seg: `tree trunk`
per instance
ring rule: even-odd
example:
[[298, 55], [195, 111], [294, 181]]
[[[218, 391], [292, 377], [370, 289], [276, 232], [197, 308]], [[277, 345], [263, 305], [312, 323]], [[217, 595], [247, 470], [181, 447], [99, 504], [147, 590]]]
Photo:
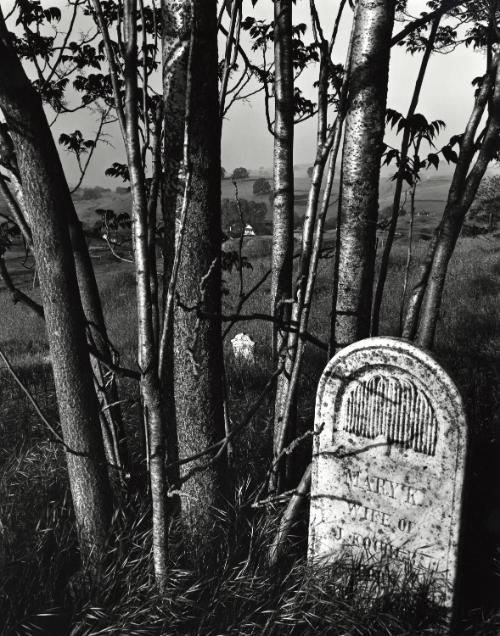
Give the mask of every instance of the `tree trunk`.
[[[274, 0], [274, 22], [275, 85], [274, 164], [273, 174], [274, 186], [273, 238], [272, 245], [271, 301], [271, 315], [281, 317], [284, 321], [288, 320], [291, 312], [289, 303], [284, 305], [280, 303], [291, 298], [292, 292], [293, 260], [294, 187], [293, 160], [294, 118], [294, 83], [292, 57], [292, 0]], [[273, 355], [278, 354], [284, 338], [279, 336], [279, 329], [273, 323]]]
[[[189, 164], [186, 169], [191, 173], [191, 191], [177, 286], [177, 292], [182, 303], [191, 307], [200, 304], [202, 310], [210, 314], [221, 314], [221, 273], [220, 260], [222, 235], [220, 213], [220, 147], [218, 90], [217, 27], [216, 0], [193, 0], [193, 29], [190, 80], [194, 90], [190, 91], [189, 104]], [[196, 312], [177, 306], [175, 310], [174, 331], [174, 390], [180, 459], [185, 458], [204, 450], [224, 437], [222, 374], [223, 364], [220, 319], [197, 318]], [[224, 482], [224, 457], [194, 475], [183, 484], [181, 496], [182, 514], [188, 537], [203, 539], [209, 531], [213, 520], [209, 510], [219, 502]], [[184, 466], [181, 478], [198, 464], [193, 462]], [[206, 463], [207, 455], [198, 461]]]
[[500, 74], [498, 75], [494, 99], [495, 111], [489, 123], [488, 128], [481, 150], [474, 166], [466, 180], [464, 190], [459, 202], [450, 201], [445, 210], [439, 232], [422, 309], [422, 315], [417, 338], [418, 344], [429, 349], [433, 346], [435, 334], [449, 262], [454, 250], [463, 225], [465, 217], [474, 199], [489, 162], [493, 157], [500, 130], [500, 99]]
[[26, 207], [30, 209], [30, 217], [34, 251], [42, 296], [62, 431], [65, 444], [69, 479], [83, 560], [95, 565], [105, 545], [111, 511], [111, 495], [99, 422], [99, 406], [94, 388], [85, 332], [85, 320], [79, 293], [74, 261], [68, 228], [67, 209], [72, 205], [71, 198], [57, 150], [45, 116], [40, 98], [34, 90], [9, 42], [9, 36], [0, 11], [0, 106], [12, 136], [17, 157]]
[[394, 2], [390, 0], [359, 0], [357, 10], [351, 58], [351, 71], [343, 153], [339, 218], [338, 290], [336, 296], [336, 305], [332, 309], [331, 351], [336, 351], [351, 343], [369, 335], [372, 292], [374, 272], [376, 229], [378, 214], [378, 189], [385, 117], [390, 49], [390, 41], [394, 18]]
[[161, 591], [165, 587], [167, 571], [168, 533], [168, 521], [166, 500], [165, 451], [165, 440], [162, 417], [157, 350], [155, 344], [153, 311], [151, 293], [151, 279], [149, 233], [149, 213], [145, 187], [144, 168], [142, 163], [139, 130], [137, 72], [137, 29], [136, 20], [137, 4], [136, 0], [128, 0], [125, 4], [125, 19], [127, 38], [125, 54], [125, 124], [126, 128], [125, 143], [130, 176], [132, 203], [132, 216], [134, 227], [133, 240], [136, 283], [138, 331], [138, 362], [141, 373], [141, 395], [143, 407], [143, 413], [148, 433], [148, 460], [151, 491], [153, 526], [153, 557], [156, 581]]
[[[87, 338], [92, 347], [105, 359], [112, 360], [112, 356], [107, 333], [99, 291], [86, 240], [81, 223], [77, 215], [73, 202], [71, 200], [66, 209], [68, 221], [68, 226], [82, 305], [86, 321]], [[120, 476], [124, 479], [123, 470], [128, 470], [128, 455], [121, 414], [121, 409], [117, 403], [119, 399], [118, 388], [113, 376], [107, 387], [102, 365], [100, 361], [91, 356], [91, 364], [94, 377], [94, 382], [99, 402], [101, 427], [108, 463], [120, 471]], [[110, 403], [115, 406], [109, 407]]]
[[176, 212], [180, 187], [179, 172], [182, 164], [184, 147], [188, 64], [191, 38], [191, 0], [173, 3], [162, 0], [162, 34], [163, 86], [164, 114], [164, 144], [162, 190], [162, 211], [164, 232], [163, 245], [163, 331], [160, 346], [160, 374], [167, 443], [167, 462], [170, 467], [168, 477], [170, 484], [178, 481], [179, 472], [177, 467], [178, 449], [173, 388], [173, 358], [171, 318], [167, 315], [166, 306], [176, 247]]
[[400, 157], [400, 167], [397, 175], [391, 219], [387, 237], [380, 265], [380, 270], [374, 297], [372, 316], [371, 335], [377, 337], [379, 330], [380, 313], [389, 264], [389, 260], [396, 231], [400, 210], [404, 180], [405, 168], [411, 141], [411, 119], [415, 114], [419, 99], [428, 64], [434, 45], [441, 16], [439, 16], [433, 21], [431, 32], [428, 39], [420, 67], [411, 102], [406, 117], [406, 125], [403, 132]]
[[[489, 161], [498, 119], [500, 82], [498, 80], [499, 56], [498, 52], [494, 58], [477, 94], [473, 109], [460, 144], [460, 151], [449, 192], [447, 204], [441, 222], [434, 235], [423, 263], [419, 269], [417, 280], [413, 286], [406, 313], [402, 334], [404, 338], [412, 339], [416, 338], [423, 346], [432, 347], [448, 261], [451, 256], [463, 222], [464, 217], [471, 204], [483, 175]], [[491, 103], [493, 110], [493, 118], [488, 122], [488, 126], [475, 167], [470, 172], [470, 167], [477, 149], [476, 134], [493, 89], [495, 93]], [[431, 276], [434, 278], [433, 291], [426, 301], [426, 309], [422, 307]], [[419, 326], [420, 319], [425, 313], [425, 325]]]

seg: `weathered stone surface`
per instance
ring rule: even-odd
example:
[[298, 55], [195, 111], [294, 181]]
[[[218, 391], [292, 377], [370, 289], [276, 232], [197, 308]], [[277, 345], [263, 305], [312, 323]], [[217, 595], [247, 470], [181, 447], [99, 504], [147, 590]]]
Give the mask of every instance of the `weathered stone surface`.
[[458, 390], [447, 374], [428, 353], [404, 341], [393, 338], [370, 338], [345, 348], [329, 362], [320, 381], [317, 394], [315, 426], [320, 433], [316, 436], [313, 463], [309, 541], [309, 557], [312, 562], [330, 562], [345, 554], [393, 564], [398, 567], [410, 562], [413, 569], [426, 575], [431, 571], [442, 587], [444, 603], [451, 606], [455, 584], [467, 432], [463, 406]]
[[248, 334], [242, 333], [238, 333], [231, 341], [234, 355], [237, 360], [242, 360], [252, 364], [255, 362], [254, 355], [255, 342]]

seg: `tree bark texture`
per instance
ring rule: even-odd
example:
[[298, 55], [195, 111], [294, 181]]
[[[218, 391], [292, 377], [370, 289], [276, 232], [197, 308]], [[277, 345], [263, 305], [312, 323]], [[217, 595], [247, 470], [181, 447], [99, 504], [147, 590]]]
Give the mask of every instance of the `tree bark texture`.
[[34, 250], [44, 309], [61, 425], [64, 441], [70, 450], [66, 453], [69, 479], [83, 560], [94, 564], [105, 546], [111, 511], [111, 492], [107, 472], [99, 421], [99, 406], [94, 387], [85, 332], [85, 319], [80, 298], [68, 226], [67, 209], [73, 205], [57, 150], [44, 113], [40, 97], [34, 90], [9, 42], [10, 38], [0, 12], [0, 106], [11, 134], [17, 157], [25, 204], [29, 208]]
[[[188, 171], [192, 174], [191, 191], [177, 286], [177, 292], [182, 304], [192, 307], [199, 303], [203, 311], [212, 315], [221, 315], [221, 273], [220, 260], [222, 235], [220, 213], [220, 135], [217, 68], [217, 0], [193, 0], [193, 29], [190, 78], [193, 89], [189, 95], [190, 135]], [[177, 306], [175, 310], [174, 331], [174, 391], [180, 460], [204, 450], [224, 437], [223, 398], [222, 382], [223, 364], [220, 319], [198, 318], [196, 312]], [[188, 479], [182, 486], [181, 503], [187, 536], [203, 538], [210, 530], [212, 519], [209, 509], [219, 502], [224, 482], [224, 458], [219, 459]], [[182, 467], [181, 479], [197, 465], [194, 461]], [[206, 463], [207, 455], [198, 462]]]
[[359, 0], [355, 20], [355, 28], [350, 67], [351, 71], [348, 107], [346, 118], [341, 177], [342, 185], [339, 204], [340, 238], [338, 261], [339, 265], [336, 305], [332, 309], [332, 351], [336, 351], [351, 343], [369, 335], [372, 291], [374, 273], [376, 228], [378, 213], [378, 188], [384, 131], [391, 35], [394, 19], [394, 2], [390, 0]]
[[[459, 154], [442, 219], [434, 235], [426, 256], [421, 266], [408, 303], [403, 329], [403, 337], [417, 340], [423, 347], [432, 348], [448, 264], [452, 254], [467, 212], [472, 202], [491, 157], [496, 136], [498, 132], [500, 107], [499, 54], [497, 53], [483, 81], [476, 97], [473, 109], [461, 141]], [[470, 167], [477, 149], [476, 134], [489, 101], [491, 101], [491, 110], [485, 133], [475, 165], [471, 170]]]
[[191, 0], [182, 0], [174, 2], [164, 0], [162, 4], [163, 33], [162, 38], [164, 125], [162, 194], [163, 240], [163, 316], [162, 335], [160, 345], [160, 376], [167, 442], [167, 464], [171, 466], [168, 476], [169, 482], [177, 483], [179, 472], [176, 463], [178, 459], [178, 444], [175, 417], [173, 378], [173, 359], [171, 310], [167, 303], [176, 247], [176, 213], [181, 185], [179, 174], [183, 161], [185, 137], [186, 113], [186, 103], [191, 36]]
[[[280, 305], [282, 301], [290, 299], [292, 294], [293, 260], [294, 187], [293, 160], [294, 126], [294, 87], [292, 45], [292, 0], [275, 0], [274, 5], [274, 38], [275, 82], [274, 86], [275, 98], [275, 107], [273, 177], [274, 197], [271, 286], [271, 314], [287, 321], [290, 315], [290, 304]], [[273, 323], [273, 353], [278, 353], [284, 339], [279, 336], [279, 330]]]
[[125, 4], [125, 15], [127, 39], [125, 54], [125, 142], [130, 178], [132, 200], [133, 238], [137, 302], [138, 334], [138, 362], [141, 373], [141, 395], [144, 417], [148, 433], [148, 452], [153, 524], [153, 557], [156, 581], [161, 590], [165, 586], [167, 573], [168, 531], [168, 520], [166, 499], [165, 450], [165, 438], [163, 428], [157, 350], [155, 344], [153, 310], [151, 292], [150, 248], [149, 241], [149, 214], [139, 135], [138, 94], [137, 75], [137, 27], [136, 22], [137, 0], [128, 0]]
[[391, 219], [380, 265], [380, 270], [374, 296], [372, 315], [371, 336], [377, 336], [379, 331], [380, 314], [389, 264], [390, 256], [399, 218], [404, 181], [404, 174], [411, 141], [411, 119], [415, 114], [419, 99], [428, 64], [434, 45], [441, 16], [441, 14], [434, 20], [421, 63], [410, 105], [406, 117], [406, 125], [403, 132], [400, 157], [400, 168], [397, 175]]
[[475, 164], [467, 177], [462, 195], [459, 201], [450, 200], [447, 205], [439, 229], [438, 238], [423, 305], [417, 340], [418, 344], [426, 348], [432, 348], [434, 341], [449, 262], [454, 250], [462, 228], [465, 217], [474, 199], [482, 179], [490, 161], [493, 157], [500, 130], [500, 73], [497, 78], [493, 100], [494, 108], [482, 146]]
[[162, 45], [164, 124], [164, 141], [162, 195], [162, 210], [164, 225], [164, 299], [166, 295], [175, 248], [175, 218], [180, 185], [179, 174], [183, 159], [184, 136], [186, 107], [186, 91], [191, 32], [191, 0], [179, 0], [175, 2], [162, 0]]

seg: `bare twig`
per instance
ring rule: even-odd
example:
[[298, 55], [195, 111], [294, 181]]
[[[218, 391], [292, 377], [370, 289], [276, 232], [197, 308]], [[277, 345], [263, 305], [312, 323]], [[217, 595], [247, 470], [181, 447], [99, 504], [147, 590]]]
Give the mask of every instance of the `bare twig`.
[[419, 19], [414, 20], [411, 22], [391, 39], [391, 47], [399, 43], [416, 30], [420, 29], [433, 20], [438, 16], [442, 15], [462, 5], [470, 4], [471, 0], [444, 0], [444, 1], [439, 8], [428, 13], [424, 13]]
[[224, 65], [224, 71], [222, 79], [219, 101], [220, 105], [220, 112], [221, 118], [225, 111], [225, 104], [230, 73], [234, 63], [235, 56], [232, 50], [237, 51], [238, 47], [240, 30], [239, 26], [241, 22], [241, 6], [242, 0], [233, 0], [231, 10], [231, 15], [229, 31], [226, 42]]
[[207, 312], [202, 309], [199, 302], [193, 306], [186, 305], [177, 296], [177, 303], [180, 308], [188, 312], [196, 312], [200, 319], [215, 319], [232, 323], [259, 320], [273, 323], [290, 332], [297, 334], [298, 338], [311, 343], [323, 350], [327, 350], [327, 344], [322, 341], [315, 336], [307, 332], [299, 331], [299, 323], [295, 321], [284, 322], [278, 317], [263, 313], [256, 312], [251, 314], [219, 314]]
[[285, 542], [304, 500], [309, 493], [311, 484], [312, 468], [312, 464], [309, 464], [298, 486], [293, 493], [293, 495], [281, 519], [278, 531], [272, 543], [269, 553], [269, 563], [272, 567], [277, 565]]
[[86, 162], [82, 165], [78, 159], [78, 163], [80, 171], [80, 176], [78, 181], [74, 188], [70, 190], [71, 194], [77, 191], [81, 185], [84, 179], [91, 160], [98, 142], [101, 137], [102, 131], [104, 126], [107, 122], [107, 117], [111, 109], [109, 108], [101, 113], [101, 117], [98, 128], [94, 137], [93, 144], [90, 149], [87, 156]]
[[[242, 423], [232, 429], [228, 435], [218, 442], [212, 445], [199, 453], [186, 458], [183, 458], [167, 466], [167, 469], [176, 465], [184, 465], [197, 460], [217, 450], [215, 455], [203, 464], [197, 465], [181, 478], [180, 484], [184, 483], [194, 475], [207, 469], [215, 463], [220, 457], [226, 448], [231, 439], [250, 424], [256, 414], [261, 406], [270, 390], [273, 386], [276, 379], [282, 372], [282, 367], [278, 367], [268, 379], [265, 386], [252, 405], [246, 415]], [[169, 490], [169, 496], [176, 494], [183, 494], [176, 489]]]
[[37, 303], [26, 294], [16, 287], [13, 282], [3, 257], [0, 257], [0, 274], [7, 288], [11, 293], [14, 304], [21, 302], [34, 311], [39, 317], [44, 318], [44, 311], [41, 305]]

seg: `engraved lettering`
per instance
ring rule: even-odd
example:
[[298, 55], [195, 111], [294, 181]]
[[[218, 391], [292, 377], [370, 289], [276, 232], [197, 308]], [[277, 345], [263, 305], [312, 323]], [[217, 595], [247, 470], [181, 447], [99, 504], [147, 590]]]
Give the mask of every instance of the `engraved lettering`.
[[334, 539], [340, 541], [342, 538], [342, 528], [338, 526], [332, 528], [332, 534]]
[[357, 519], [359, 521], [366, 521], [378, 523], [384, 526], [388, 526], [390, 517], [388, 513], [353, 502], [347, 502], [349, 511], [353, 519]]
[[391, 499], [396, 499], [404, 503], [414, 506], [422, 506], [425, 495], [425, 491], [406, 484], [402, 484], [379, 476], [362, 475], [359, 471], [352, 471], [345, 468], [344, 475], [348, 486], [372, 493], [379, 494]]
[[414, 526], [413, 522], [403, 518], [400, 518], [398, 522], [398, 529], [403, 532], [412, 532]]

